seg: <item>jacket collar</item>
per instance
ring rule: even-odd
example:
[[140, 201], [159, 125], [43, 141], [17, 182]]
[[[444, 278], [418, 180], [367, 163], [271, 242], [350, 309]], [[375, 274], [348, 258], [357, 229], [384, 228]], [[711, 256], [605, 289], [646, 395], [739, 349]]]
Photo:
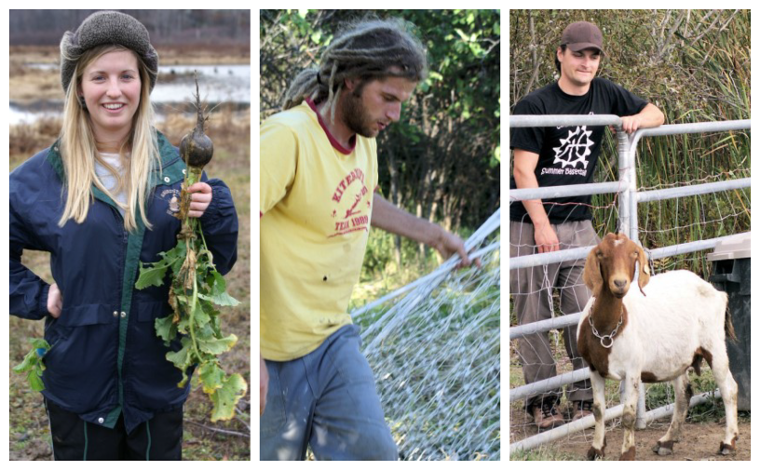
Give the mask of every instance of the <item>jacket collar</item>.
[[[178, 149], [171, 144], [164, 134], [156, 130], [158, 148], [161, 160], [161, 168], [154, 169], [151, 175], [151, 188], [161, 184], [171, 184], [184, 177], [185, 169], [184, 161], [179, 156]], [[65, 181], [65, 174], [60, 151], [60, 138], [49, 149], [47, 160], [53, 167], [61, 180]]]

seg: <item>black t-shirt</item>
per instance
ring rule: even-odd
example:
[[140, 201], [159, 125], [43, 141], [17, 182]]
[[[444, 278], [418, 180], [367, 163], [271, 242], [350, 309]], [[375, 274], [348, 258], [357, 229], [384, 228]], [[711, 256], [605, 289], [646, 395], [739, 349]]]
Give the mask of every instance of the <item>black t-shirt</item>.
[[[556, 127], [512, 128], [510, 148], [539, 154], [539, 159], [535, 172], [539, 187], [590, 183], [601, 148], [601, 144], [606, 126], [580, 126]], [[514, 110], [513, 115], [551, 115], [555, 114], [588, 115], [611, 114], [619, 116], [630, 116], [638, 113], [647, 105], [646, 101], [606, 79], [596, 77], [592, 82], [588, 93], [582, 96], [574, 96], [564, 93], [556, 82], [533, 92], [518, 102]], [[551, 223], [592, 219], [589, 206], [592, 196], [576, 196], [572, 197], [542, 200]], [[510, 205], [510, 220], [531, 221], [522, 203], [518, 202]], [[510, 181], [510, 189], [517, 188], [513, 176]]]

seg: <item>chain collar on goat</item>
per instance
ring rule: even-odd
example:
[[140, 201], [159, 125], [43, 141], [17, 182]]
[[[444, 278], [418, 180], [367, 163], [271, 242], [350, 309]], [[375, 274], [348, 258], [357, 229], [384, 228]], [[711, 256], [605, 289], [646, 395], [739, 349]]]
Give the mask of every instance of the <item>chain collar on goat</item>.
[[[623, 323], [623, 310], [621, 304], [620, 318], [615, 328], [607, 335], [602, 336], [595, 327], [593, 323], [592, 315], [589, 315], [588, 320], [592, 330], [592, 332], [596, 337], [600, 339], [600, 342], [603, 347], [608, 349], [611, 348], [614, 343], [614, 338], [617, 334], [619, 329]], [[609, 344], [605, 344], [605, 339], [608, 339]]]

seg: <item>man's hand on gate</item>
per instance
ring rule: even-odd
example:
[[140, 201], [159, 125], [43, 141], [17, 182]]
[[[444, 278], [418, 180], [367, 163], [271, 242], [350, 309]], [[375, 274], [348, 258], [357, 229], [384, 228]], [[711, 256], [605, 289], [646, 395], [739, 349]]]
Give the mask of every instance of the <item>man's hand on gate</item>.
[[622, 128], [625, 133], [631, 134], [637, 131], [641, 127], [642, 123], [642, 117], [638, 115], [629, 116], [621, 117], [622, 123]]
[[260, 354], [260, 416], [263, 415], [266, 405], [266, 401], [268, 389], [268, 383], [269, 379], [267, 367], [265, 362], [262, 356]]
[[539, 253], [546, 253], [555, 251], [559, 251], [559, 239], [550, 223], [543, 224], [534, 226], [535, 236], [535, 242]]

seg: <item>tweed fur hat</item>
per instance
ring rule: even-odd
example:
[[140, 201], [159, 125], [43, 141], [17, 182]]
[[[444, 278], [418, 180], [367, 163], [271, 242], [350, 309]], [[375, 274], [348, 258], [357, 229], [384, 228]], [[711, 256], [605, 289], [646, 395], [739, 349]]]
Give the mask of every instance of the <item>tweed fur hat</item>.
[[79, 59], [84, 52], [95, 47], [103, 45], [117, 45], [125, 47], [135, 52], [144, 62], [148, 68], [150, 79], [150, 92], [154, 88], [158, 71], [158, 54], [151, 44], [148, 32], [144, 25], [130, 15], [114, 11], [99, 11], [87, 17], [81, 24], [74, 33], [69, 31], [65, 32], [60, 44], [61, 58], [61, 78], [64, 91], [67, 91]]

